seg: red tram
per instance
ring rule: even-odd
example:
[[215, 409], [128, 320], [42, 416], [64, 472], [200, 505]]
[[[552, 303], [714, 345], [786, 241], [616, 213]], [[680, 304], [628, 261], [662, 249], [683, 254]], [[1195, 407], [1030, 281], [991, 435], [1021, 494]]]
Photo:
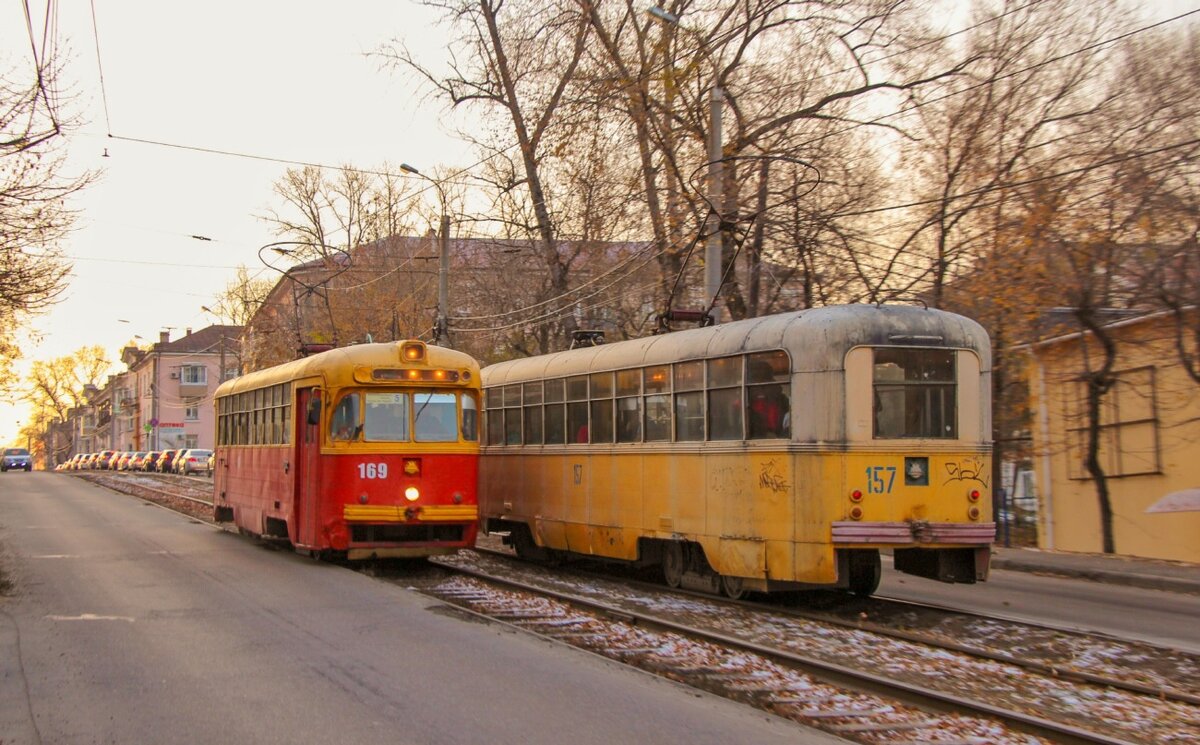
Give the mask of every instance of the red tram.
[[328, 558], [365, 559], [443, 554], [474, 545], [477, 530], [478, 418], [480, 379], [478, 363], [469, 355], [413, 341], [365, 344], [335, 349], [226, 381], [216, 392], [218, 427], [214, 474], [214, 519], [233, 523], [244, 533], [290, 542], [297, 551]]

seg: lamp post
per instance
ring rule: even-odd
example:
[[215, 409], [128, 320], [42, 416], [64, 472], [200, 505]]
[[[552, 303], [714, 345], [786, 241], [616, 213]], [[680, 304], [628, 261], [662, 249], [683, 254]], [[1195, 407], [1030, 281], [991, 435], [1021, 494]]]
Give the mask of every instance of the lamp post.
[[709, 58], [713, 69], [713, 82], [709, 98], [709, 130], [707, 142], [708, 163], [707, 188], [711, 211], [706, 220], [705, 277], [705, 295], [710, 325], [719, 321], [720, 313], [716, 305], [722, 282], [722, 266], [721, 209], [723, 198], [723, 175], [722, 116], [724, 100], [724, 93], [720, 84], [718, 64], [699, 33], [681, 24], [679, 17], [657, 6], [652, 6], [646, 10], [653, 17], [695, 35], [702, 53]]
[[450, 347], [448, 328], [448, 282], [449, 260], [449, 235], [450, 219], [447, 208], [447, 203], [444, 191], [439, 182], [420, 172], [414, 167], [406, 163], [401, 163], [400, 168], [404, 171], [425, 179], [431, 183], [438, 192], [441, 210], [439, 244], [439, 264], [438, 309], [435, 325], [435, 343], [441, 346]]

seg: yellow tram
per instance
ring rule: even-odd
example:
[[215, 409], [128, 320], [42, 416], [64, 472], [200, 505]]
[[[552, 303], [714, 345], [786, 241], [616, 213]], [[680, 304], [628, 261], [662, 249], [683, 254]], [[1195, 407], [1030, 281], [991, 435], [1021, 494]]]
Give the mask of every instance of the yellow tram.
[[986, 331], [974, 321], [945, 311], [905, 306], [850, 305], [806, 310], [501, 363], [483, 369], [486, 438], [481, 457], [479, 503], [484, 530], [501, 533], [525, 557], [576, 554], [660, 566], [667, 583], [728, 594], [836, 587], [870, 595], [880, 582], [880, 549], [891, 549], [897, 570], [950, 583], [986, 580], [995, 524], [991, 521], [990, 350]]

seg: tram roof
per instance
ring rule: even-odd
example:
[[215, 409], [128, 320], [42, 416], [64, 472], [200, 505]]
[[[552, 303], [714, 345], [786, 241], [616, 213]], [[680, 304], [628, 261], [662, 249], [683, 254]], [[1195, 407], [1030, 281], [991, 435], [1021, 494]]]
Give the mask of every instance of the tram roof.
[[226, 382], [217, 389], [216, 395], [220, 396], [300, 379], [320, 377], [330, 384], [352, 385], [354, 368], [367, 367], [394, 368], [414, 366], [458, 370], [469, 369], [475, 380], [479, 380], [479, 366], [476, 360], [467, 353], [427, 344], [426, 362], [422, 364], [403, 360], [400, 347], [409, 340], [401, 341], [360, 344], [340, 347], [265, 369], [251, 372]]
[[846, 350], [863, 345], [897, 345], [971, 349], [979, 355], [983, 370], [990, 370], [990, 350], [987, 332], [972, 319], [945, 311], [911, 306], [858, 304], [816, 308], [737, 321], [724, 324], [498, 363], [483, 369], [484, 383], [489, 385], [699, 359], [778, 349], [789, 351], [794, 372], [841, 369]]

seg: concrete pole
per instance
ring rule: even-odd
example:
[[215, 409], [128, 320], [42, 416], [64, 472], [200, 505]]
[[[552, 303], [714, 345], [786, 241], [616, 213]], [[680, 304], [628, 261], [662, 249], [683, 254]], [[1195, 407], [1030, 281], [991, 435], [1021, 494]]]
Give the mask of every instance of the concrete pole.
[[449, 242], [450, 217], [446, 211], [446, 206], [443, 199], [442, 206], [443, 212], [440, 223], [439, 262], [438, 309], [435, 332], [435, 341], [439, 346], [450, 347], [450, 341], [448, 333], [448, 304]]
[[710, 127], [708, 143], [709, 168], [708, 173], [708, 198], [713, 211], [708, 217], [705, 257], [705, 293], [706, 305], [712, 308], [709, 314], [712, 325], [720, 321], [720, 309], [716, 302], [721, 288], [722, 264], [722, 239], [720, 227], [721, 220], [720, 211], [723, 205], [723, 175], [722, 114], [724, 97], [723, 91], [717, 81], [717, 72], [714, 68], [714, 83], [710, 95]]

